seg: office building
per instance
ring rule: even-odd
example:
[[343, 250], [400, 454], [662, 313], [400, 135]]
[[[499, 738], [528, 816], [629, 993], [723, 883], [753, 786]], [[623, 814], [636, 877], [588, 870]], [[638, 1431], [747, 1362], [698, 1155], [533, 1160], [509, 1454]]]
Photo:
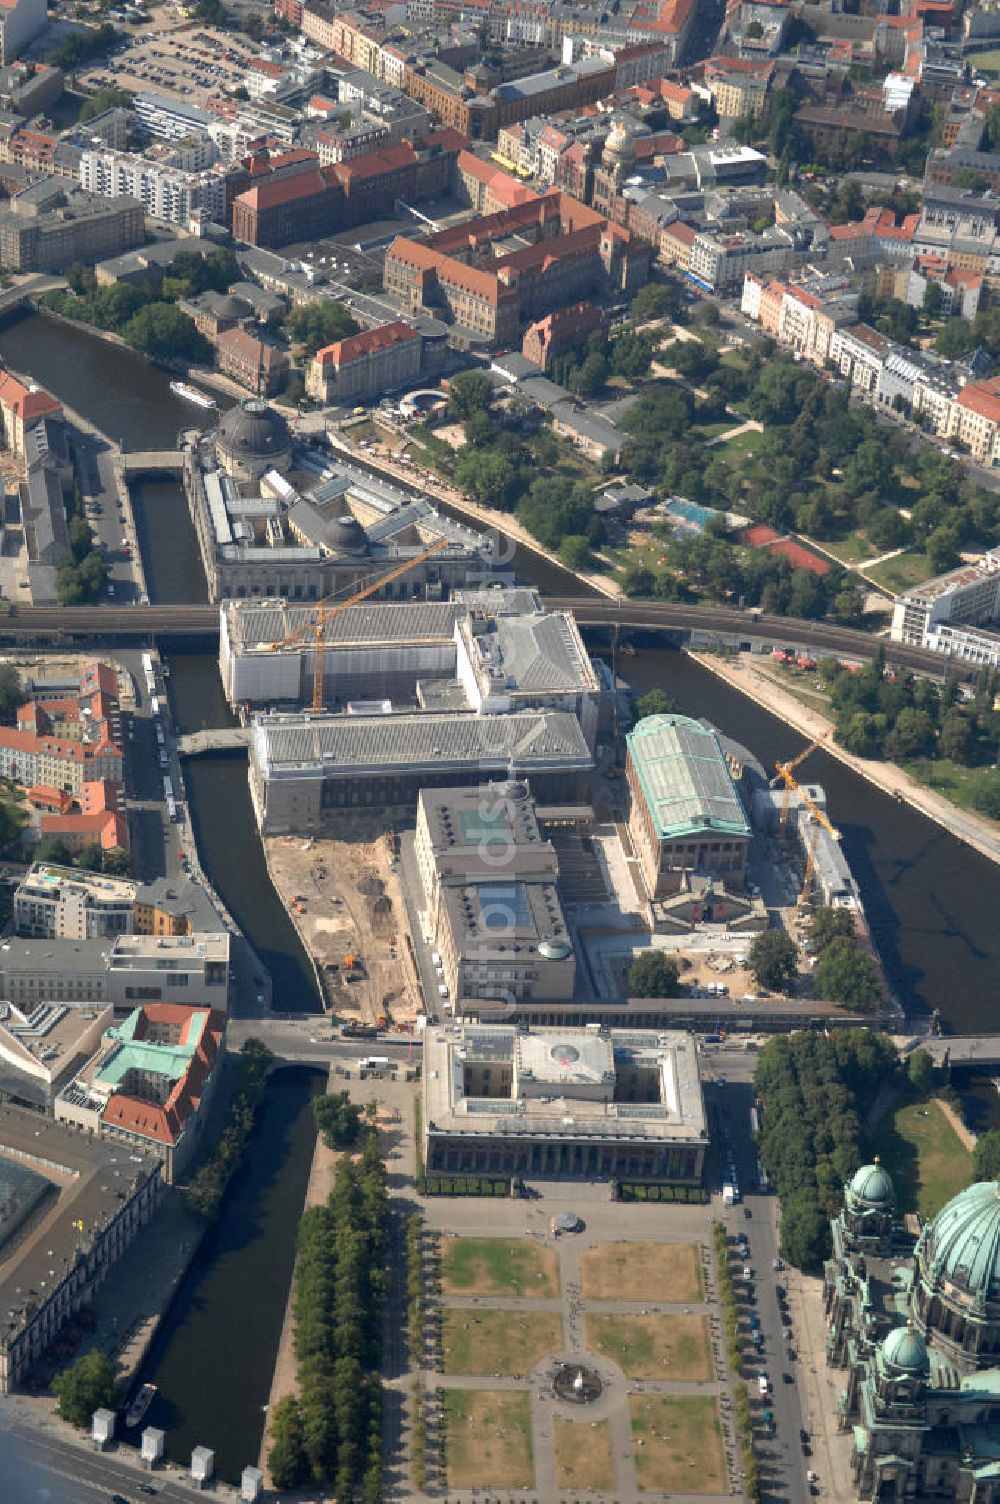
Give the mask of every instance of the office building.
[[170, 97], [148, 93], [140, 93], [135, 97], [133, 108], [139, 124], [152, 136], [168, 140], [180, 140], [209, 136], [209, 127], [218, 124], [218, 117], [210, 112]]
[[670, 714], [646, 717], [628, 734], [626, 770], [630, 799], [628, 828], [651, 901], [677, 893], [693, 875], [719, 877], [729, 886], [740, 889], [743, 882], [751, 833], [725, 752], [714, 729], [688, 717]]
[[89, 263], [121, 253], [143, 243], [145, 236], [143, 205], [131, 197], [112, 200], [85, 192], [51, 176], [29, 185], [0, 207], [0, 268], [16, 272], [60, 272], [75, 262]]
[[337, 403], [367, 402], [405, 384], [415, 382], [420, 374], [422, 340], [417, 331], [400, 320], [349, 336], [317, 351], [307, 370], [306, 389], [310, 396], [325, 405]]
[[96, 1136], [125, 1144], [132, 1151], [161, 1158], [164, 1183], [171, 1184], [183, 1174], [198, 1146], [218, 1079], [224, 1050], [226, 1020], [225, 1013], [173, 1003], [152, 1003], [135, 1007], [123, 1021], [109, 1026], [96, 1053], [63, 1089], [55, 1103], [55, 1119], [72, 1124]]
[[575, 716], [559, 711], [528, 711], [511, 715], [419, 713], [354, 716], [269, 715], [253, 721], [250, 751], [250, 789], [262, 834], [316, 832], [325, 818], [353, 810], [412, 808], [420, 789], [474, 784], [510, 775], [527, 780], [536, 796], [564, 802], [587, 797], [593, 760]]
[[214, 933], [163, 936], [127, 934], [105, 939], [76, 940], [49, 938], [44, 940], [8, 938], [0, 949], [0, 1002], [11, 1002], [24, 1012], [46, 1002], [95, 1007], [108, 1002], [120, 1010], [142, 1002], [181, 1001], [189, 1005], [206, 1005], [225, 1012], [228, 997], [229, 933], [221, 930]]
[[556, 1032], [531, 1031], [507, 1025], [469, 1024], [427, 1029], [424, 1036], [423, 1093], [424, 1160], [429, 1174], [463, 1173], [656, 1183], [696, 1186], [700, 1183], [709, 1135], [694, 1038], [687, 1033], [564, 1028]]
[[[160, 1194], [161, 1168], [159, 1157], [141, 1152], [123, 1156], [120, 1147], [95, 1140], [22, 1108], [0, 1105], [0, 1196], [5, 1210], [0, 1243], [0, 1395], [10, 1395], [71, 1319], [91, 1303], [108, 1273], [153, 1214]], [[32, 1219], [32, 1236], [16, 1241], [16, 1235]]]

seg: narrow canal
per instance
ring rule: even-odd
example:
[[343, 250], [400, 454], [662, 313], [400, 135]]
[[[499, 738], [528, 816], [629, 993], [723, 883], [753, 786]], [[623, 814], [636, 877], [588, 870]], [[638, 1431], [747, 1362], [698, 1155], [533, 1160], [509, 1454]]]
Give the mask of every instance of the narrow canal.
[[214, 1449], [218, 1476], [236, 1483], [244, 1466], [257, 1463], [264, 1428], [268, 1396], [294, 1262], [296, 1225], [302, 1210], [315, 1140], [310, 1098], [325, 1088], [325, 1073], [303, 1068], [288, 1068], [274, 1074], [244, 1166], [226, 1198], [223, 1216], [211, 1227], [180, 1286], [138, 1380], [158, 1385], [158, 1393], [143, 1423], [164, 1429], [168, 1457], [187, 1465], [195, 1445]]

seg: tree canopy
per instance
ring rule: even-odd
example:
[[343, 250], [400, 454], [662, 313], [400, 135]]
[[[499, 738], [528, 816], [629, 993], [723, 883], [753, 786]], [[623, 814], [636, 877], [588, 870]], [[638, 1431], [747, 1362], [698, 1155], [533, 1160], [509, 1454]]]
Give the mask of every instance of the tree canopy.
[[632, 961], [628, 980], [630, 993], [636, 997], [668, 997], [676, 995], [679, 973], [677, 959], [660, 950], [649, 949], [644, 951]]
[[118, 1390], [115, 1363], [101, 1351], [92, 1351], [80, 1357], [52, 1381], [52, 1388], [58, 1399], [60, 1416], [75, 1427], [89, 1428], [94, 1412], [101, 1408], [115, 1409], [118, 1402]]
[[303, 345], [307, 354], [311, 355], [321, 348], [358, 332], [360, 326], [347, 307], [339, 301], [325, 299], [320, 302], [300, 305], [292, 309], [285, 321], [285, 328], [289, 338], [294, 343]]
[[786, 991], [796, 976], [796, 950], [793, 942], [783, 928], [765, 930], [756, 935], [750, 947], [748, 959], [749, 965], [759, 986], [781, 992]]

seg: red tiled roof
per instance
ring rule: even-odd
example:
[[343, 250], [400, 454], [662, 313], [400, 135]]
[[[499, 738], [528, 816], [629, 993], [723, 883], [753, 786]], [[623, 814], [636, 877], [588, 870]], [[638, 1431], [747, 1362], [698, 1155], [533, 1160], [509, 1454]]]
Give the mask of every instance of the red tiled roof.
[[25, 421], [61, 413], [62, 409], [61, 404], [44, 389], [34, 386], [26, 386], [8, 372], [3, 372], [0, 376], [0, 405], [12, 410], [16, 416]]
[[962, 390], [957, 399], [958, 405], [995, 423], [1000, 423], [1000, 377], [981, 382], [967, 384]]
[[401, 321], [395, 321], [386, 325], [346, 337], [319, 350], [314, 359], [322, 365], [332, 364], [339, 367], [365, 355], [375, 353], [421, 337], [413, 328]]

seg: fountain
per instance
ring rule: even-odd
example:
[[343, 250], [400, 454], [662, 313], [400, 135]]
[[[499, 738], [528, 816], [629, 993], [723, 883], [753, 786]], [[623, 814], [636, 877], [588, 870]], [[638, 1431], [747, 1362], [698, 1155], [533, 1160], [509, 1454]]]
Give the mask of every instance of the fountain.
[[603, 1392], [603, 1383], [596, 1371], [578, 1363], [561, 1362], [557, 1365], [553, 1379], [553, 1389], [559, 1399], [577, 1405], [592, 1404]]

